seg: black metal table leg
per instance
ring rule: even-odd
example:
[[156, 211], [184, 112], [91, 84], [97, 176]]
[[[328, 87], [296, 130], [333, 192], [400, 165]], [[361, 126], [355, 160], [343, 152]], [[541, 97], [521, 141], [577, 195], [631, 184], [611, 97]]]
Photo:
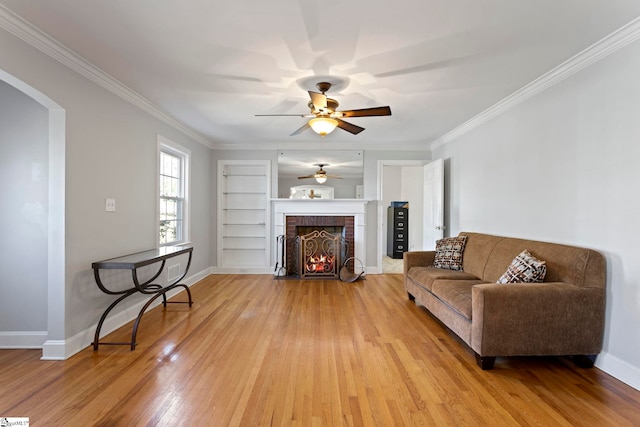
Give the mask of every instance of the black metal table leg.
[[[188, 286], [179, 282], [185, 278], [191, 264], [193, 247], [187, 246], [166, 247], [99, 262], [93, 263], [94, 275], [97, 286], [105, 293], [112, 295], [120, 295], [115, 301], [111, 303], [102, 315], [96, 328], [93, 345], [94, 352], [100, 344], [109, 345], [130, 345], [131, 350], [135, 350], [137, 331], [143, 315], [149, 307], [158, 297], [162, 297], [164, 308], [169, 303], [180, 303], [187, 304], [191, 307], [193, 302], [190, 290]], [[150, 295], [149, 299], [141, 309], [133, 325], [130, 343], [114, 342], [106, 342], [100, 343], [100, 332], [105, 320], [111, 311], [123, 300], [136, 293]], [[99, 274], [100, 269], [126, 269], [131, 270], [134, 287], [129, 289], [118, 291], [112, 291], [103, 284]], [[188, 261], [183, 273], [177, 280], [167, 286], [151, 283], [159, 277], [164, 268], [167, 259], [182, 254], [188, 254]], [[137, 268], [158, 262], [162, 262], [154, 275], [149, 279], [140, 284], [137, 275]], [[189, 301], [168, 301], [166, 295], [169, 291], [179, 287], [185, 288]]]

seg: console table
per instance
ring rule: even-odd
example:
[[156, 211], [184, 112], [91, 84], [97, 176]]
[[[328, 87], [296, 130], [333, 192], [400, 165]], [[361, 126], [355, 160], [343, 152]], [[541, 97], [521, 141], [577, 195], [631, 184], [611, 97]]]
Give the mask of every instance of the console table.
[[[120, 295], [105, 311], [98, 322], [93, 343], [93, 349], [97, 350], [99, 345], [130, 345], [131, 350], [135, 350], [137, 329], [145, 311], [158, 297], [162, 296], [164, 308], [169, 303], [188, 303], [190, 308], [193, 303], [189, 287], [180, 283], [186, 275], [191, 263], [193, 248], [190, 244], [164, 247], [92, 263], [96, 285], [105, 293], [111, 295]], [[101, 328], [107, 316], [114, 307], [129, 296], [138, 293], [142, 293], [151, 296], [139, 313], [134, 323], [130, 342], [99, 342]], [[188, 253], [188, 261], [183, 273], [178, 279], [166, 286], [151, 283], [159, 277], [165, 266], [167, 259]], [[131, 270], [133, 287], [128, 289], [115, 291], [107, 288], [103, 283], [100, 277], [100, 270], [110, 270], [108, 269]], [[141, 283], [138, 278], [137, 270], [142, 267], [160, 262], [158, 270], [151, 278]], [[185, 288], [188, 296], [188, 301], [167, 301], [166, 292], [179, 287]]]

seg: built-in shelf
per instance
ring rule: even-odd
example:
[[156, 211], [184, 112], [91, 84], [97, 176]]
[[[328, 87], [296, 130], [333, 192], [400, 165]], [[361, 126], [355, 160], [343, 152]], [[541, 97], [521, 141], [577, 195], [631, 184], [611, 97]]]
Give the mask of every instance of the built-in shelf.
[[251, 267], [262, 268], [269, 267], [269, 258], [270, 248], [267, 243], [271, 229], [266, 225], [270, 223], [269, 203], [270, 185], [270, 161], [245, 161], [219, 160], [218, 165], [218, 172], [224, 179], [219, 179], [218, 194], [218, 201], [221, 212], [218, 221], [218, 232], [221, 237], [218, 241], [218, 265], [223, 268], [243, 268]]

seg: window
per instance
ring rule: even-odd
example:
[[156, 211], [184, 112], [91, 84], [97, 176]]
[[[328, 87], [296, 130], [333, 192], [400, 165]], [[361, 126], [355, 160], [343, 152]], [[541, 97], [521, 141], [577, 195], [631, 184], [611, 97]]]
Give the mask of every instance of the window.
[[161, 246], [184, 242], [188, 239], [187, 232], [187, 214], [188, 210], [187, 199], [187, 188], [189, 151], [159, 137], [159, 242]]

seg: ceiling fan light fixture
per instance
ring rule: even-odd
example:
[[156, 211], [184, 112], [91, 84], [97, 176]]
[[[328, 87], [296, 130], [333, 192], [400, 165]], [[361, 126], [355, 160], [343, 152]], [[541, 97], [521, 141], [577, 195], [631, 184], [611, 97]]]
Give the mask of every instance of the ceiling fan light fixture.
[[313, 130], [318, 134], [323, 137], [332, 132], [338, 125], [338, 121], [334, 119], [327, 117], [317, 117], [317, 118], [310, 119], [308, 123]]
[[324, 175], [317, 175], [316, 174], [315, 179], [318, 182], [316, 183], [322, 184], [326, 182], [327, 181], [327, 177]]

